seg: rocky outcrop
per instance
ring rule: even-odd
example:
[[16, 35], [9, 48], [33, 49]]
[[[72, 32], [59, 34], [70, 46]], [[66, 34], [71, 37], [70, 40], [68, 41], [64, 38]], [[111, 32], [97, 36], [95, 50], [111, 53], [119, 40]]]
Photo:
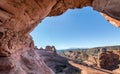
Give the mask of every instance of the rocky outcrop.
[[[7, 55], [14, 52], [14, 48], [17, 46], [22, 44], [25, 45], [19, 40], [27, 38], [24, 36], [29, 36], [28, 33], [30, 33], [37, 25], [43, 19], [47, 16], [54, 16], [59, 15], [66, 11], [67, 9], [72, 8], [81, 8], [85, 6], [91, 6], [96, 10], [98, 11], [106, 14], [112, 18], [113, 18], [119, 21], [120, 19], [119, 10], [118, 10], [120, 3], [120, 1], [118, 0], [79, 0], [81, 1], [75, 0], [50, 0], [52, 1], [46, 0], [40, 0], [42, 1], [36, 0], [29, 0], [31, 1], [25, 0], [18, 0], [20, 1], [12, 0], [1, 0], [0, 5], [0, 32], [1, 34], [0, 39], [1, 37], [0, 45], [1, 43], [0, 49], [1, 47], [1, 52]], [[13, 42], [15, 42], [16, 40], [16, 39], [18, 40], [16, 41], [21, 43], [17, 43], [18, 45], [15, 45], [14, 47]], [[2, 36], [7, 36], [6, 38]], [[116, 25], [119, 26], [119, 24]], [[25, 42], [24, 40], [22, 41], [24, 42]], [[10, 39], [13, 38], [12, 40]], [[7, 38], [8, 37], [10, 38]], [[12, 47], [9, 47], [10, 46]], [[5, 52], [2, 52], [3, 51]]]
[[[0, 62], [1, 60], [0, 65], [1, 74], [5, 74], [4, 72], [8, 72], [6, 74], [27, 74], [28, 72], [28, 71], [34, 74], [53, 74], [51, 70], [40, 60], [40, 57], [37, 57], [37, 54], [34, 54], [34, 44], [30, 35], [29, 34], [38, 24], [40, 22], [46, 17], [49, 16], [54, 16], [59, 15], [63, 13], [68, 9], [71, 8], [71, 9], [76, 8], [81, 8], [85, 6], [91, 6], [96, 10], [103, 13], [116, 20], [119, 22], [120, 18], [120, 14], [119, 16], [120, 11], [119, 9], [120, 1], [118, 0], [0, 0]], [[118, 23], [115, 25], [120, 26], [120, 24]], [[1, 62], [5, 60], [7, 62]], [[114, 20], [110, 20], [113, 22], [114, 22]], [[108, 18], [107, 18], [108, 20], [110, 19]], [[31, 52], [31, 53], [29, 52], [30, 50]], [[30, 67], [33, 66], [33, 68]], [[25, 62], [27, 61], [28, 63]], [[34, 63], [34, 67], [33, 65]]]
[[120, 22], [120, 21], [113, 18], [103, 13], [101, 13], [106, 19], [106, 20], [112, 24], [117, 27], [120, 27], [120, 24], [119, 26]]
[[77, 68], [72, 66], [68, 63], [68, 59], [57, 54], [53, 52], [51, 52], [44, 50], [35, 50], [36, 53], [40, 55], [38, 56], [42, 57], [40, 58], [43, 59], [43, 60], [48, 66], [49, 67], [56, 73], [54, 74], [77, 74], [78, 73], [79, 74], [81, 72], [80, 69]]
[[56, 50], [55, 46], [46, 46], [44, 50], [52, 52], [57, 53]]
[[89, 66], [97, 66], [97, 58], [95, 56], [89, 55], [89, 58], [83, 62], [85, 63]]
[[[71, 62], [69, 63], [76, 67], [81, 69], [81, 73], [86, 74], [119, 74], [120, 68], [120, 46], [107, 46], [105, 47], [99, 47], [87, 49], [82, 49], [76, 48], [78, 49], [71, 49], [73, 50], [69, 49], [60, 51], [58, 53], [63, 56], [72, 60], [73, 61], [75, 62]], [[86, 60], [85, 57], [86, 59], [85, 54], [89, 54], [88, 55]], [[83, 60], [81, 61], [78, 60]], [[74, 58], [75, 57], [77, 58]]]
[[105, 52], [100, 52], [98, 59], [98, 67], [105, 69], [112, 70], [117, 69], [118, 68], [119, 60], [119, 55], [116, 54], [111, 51], [103, 51]]
[[92, 5], [94, 9], [105, 14], [102, 15], [111, 23], [118, 27], [120, 26], [120, 13], [119, 15], [120, 11], [119, 9], [118, 9], [120, 5], [120, 1], [118, 0], [93, 0], [93, 1]]
[[18, 51], [14, 54], [8, 57], [0, 57], [0, 74], [54, 74], [54, 72], [49, 68], [48, 67], [44, 62], [39, 56], [39, 55], [34, 52], [34, 50], [30, 49], [31, 50], [27, 50], [30, 48], [23, 48], [25, 49], [20, 49], [20, 51]]

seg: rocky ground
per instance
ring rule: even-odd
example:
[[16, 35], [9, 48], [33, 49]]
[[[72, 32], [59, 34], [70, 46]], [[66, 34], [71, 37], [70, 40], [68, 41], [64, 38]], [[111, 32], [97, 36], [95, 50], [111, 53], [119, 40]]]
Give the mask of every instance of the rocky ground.
[[[63, 51], [59, 53], [60, 55], [70, 59], [74, 61], [75, 62], [69, 62], [76, 67], [80, 68], [82, 71], [83, 72], [85, 73], [82, 74], [102, 74], [106, 73], [104, 74], [120, 74], [119, 71], [120, 73], [120, 65], [119, 67], [120, 61], [120, 47], [118, 46], [112, 46], [114, 47], [110, 46], [112, 47], [102, 47], [87, 49], [83, 49], [67, 50]], [[85, 70], [87, 73], [84, 72]], [[103, 72], [104, 72], [104, 73], [100, 73]]]
[[45, 63], [45, 65], [46, 63], [48, 67], [52, 69], [55, 73], [56, 74], [80, 74], [81, 72], [81, 70], [75, 67], [70, 64], [69, 63], [67, 58], [61, 56], [56, 53], [56, 50], [54, 46], [46, 46], [46, 48], [45, 49], [39, 48], [41, 49], [36, 49], [35, 51], [38, 55], [39, 53], [39, 55], [43, 60]]

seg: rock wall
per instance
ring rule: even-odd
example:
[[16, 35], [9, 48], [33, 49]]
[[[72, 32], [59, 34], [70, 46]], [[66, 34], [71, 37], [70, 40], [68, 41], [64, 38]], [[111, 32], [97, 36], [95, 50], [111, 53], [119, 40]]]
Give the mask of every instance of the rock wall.
[[44, 50], [40, 50], [36, 49], [35, 52], [39, 54], [38, 55], [42, 58], [45, 63], [45, 65], [46, 63], [48, 67], [49, 66], [55, 73], [56, 74], [80, 74], [81, 72], [81, 70], [73, 66], [68, 63], [68, 59], [59, 55], [56, 53], [52, 51], [47, 50], [47, 52], [44, 48]]
[[120, 67], [118, 67], [119, 61], [119, 55], [114, 53], [113, 51], [103, 51], [105, 52], [100, 52], [98, 58], [98, 67], [109, 70], [115, 70], [116, 69]]
[[44, 50], [46, 51], [53, 52], [56, 54], [57, 54], [55, 46], [46, 46]]
[[[37, 58], [37, 54], [34, 54], [34, 44], [29, 34], [42, 20], [43, 19], [48, 16], [54, 16], [59, 15], [63, 13], [68, 9], [71, 8], [71, 9], [76, 8], [81, 8], [85, 6], [91, 6], [96, 10], [103, 13], [116, 20], [119, 22], [120, 18], [119, 12], [120, 12], [119, 8], [120, 4], [120, 1], [118, 0], [0, 0], [0, 62], [0, 73], [7, 74], [27, 74], [29, 71], [33, 73], [34, 74], [53, 74], [53, 72], [43, 63], [45, 62], [40, 61], [40, 57], [38, 58]], [[35, 68], [31, 68], [32, 64], [36, 65]], [[27, 64], [23, 62], [31, 62], [26, 65], [24, 64]], [[33, 54], [29, 53], [29, 51], [33, 52]], [[118, 26], [120, 26], [120, 24], [115, 24]], [[5, 60], [7, 62], [1, 62]], [[30, 71], [32, 70], [34, 70], [35, 71]], [[113, 22], [115, 21], [113, 20], [112, 20]], [[32, 62], [29, 61], [32, 60]], [[37, 59], [35, 59], [36, 57]], [[39, 71], [38, 69], [39, 67]], [[109, 21], [109, 18], [108, 19]], [[49, 71], [46, 71], [47, 70]], [[12, 70], [12, 73], [11, 72]], [[5, 73], [6, 72], [8, 73]]]
[[96, 10], [105, 14], [102, 15], [111, 23], [118, 27], [120, 26], [120, 13], [119, 15], [120, 11], [119, 8], [120, 4], [120, 1], [118, 0], [93, 0], [92, 7]]

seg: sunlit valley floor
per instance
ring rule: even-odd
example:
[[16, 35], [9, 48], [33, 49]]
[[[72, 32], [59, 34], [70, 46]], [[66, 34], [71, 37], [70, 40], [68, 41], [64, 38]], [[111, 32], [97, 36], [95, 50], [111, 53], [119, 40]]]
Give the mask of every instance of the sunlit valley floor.
[[35, 49], [37, 50], [35, 50], [49, 67], [50, 68], [57, 74], [120, 74], [120, 46], [115, 46], [103, 47], [99, 47], [87, 49], [83, 49], [77, 48], [62, 50], [58, 50], [53, 46], [46, 46], [46, 48], [45, 49], [41, 48], [39, 49], [36, 47]]

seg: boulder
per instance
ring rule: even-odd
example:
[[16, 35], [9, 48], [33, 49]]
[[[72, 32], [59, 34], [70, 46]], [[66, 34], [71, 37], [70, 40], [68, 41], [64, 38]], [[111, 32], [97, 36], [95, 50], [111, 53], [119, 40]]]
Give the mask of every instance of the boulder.
[[111, 51], [107, 51], [105, 52], [101, 52], [98, 57], [98, 67], [109, 70], [113, 70], [117, 68], [118, 68], [119, 60], [119, 55], [116, 54]]

